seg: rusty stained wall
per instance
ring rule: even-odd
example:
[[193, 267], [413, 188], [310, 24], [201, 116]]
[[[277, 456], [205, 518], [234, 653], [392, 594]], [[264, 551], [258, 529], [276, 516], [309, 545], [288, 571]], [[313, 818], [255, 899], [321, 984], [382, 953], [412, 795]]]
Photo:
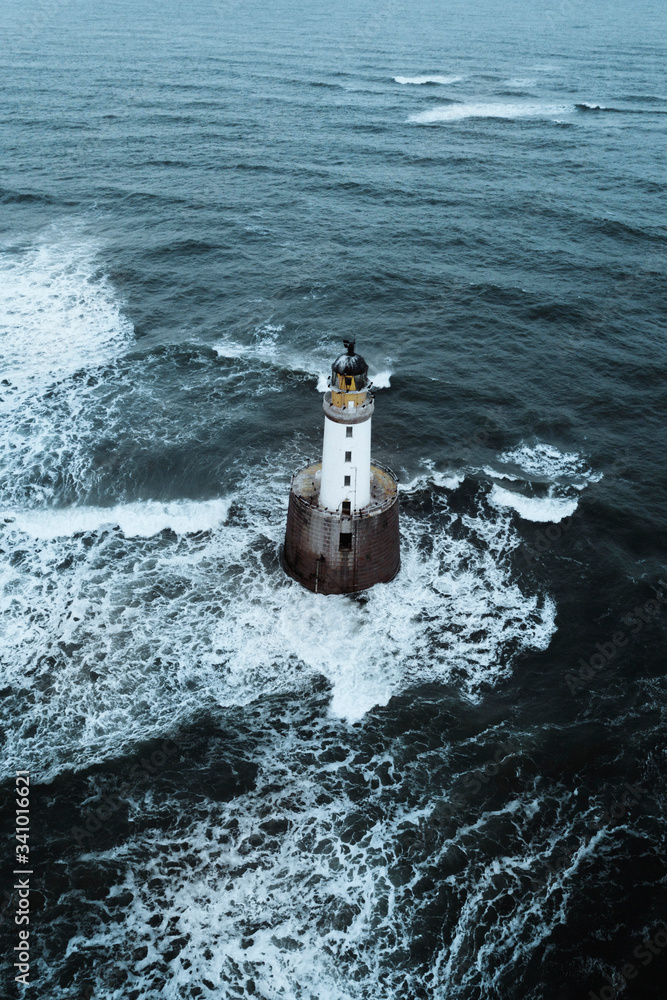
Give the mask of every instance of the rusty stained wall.
[[[342, 518], [338, 515], [307, 505], [292, 491], [290, 497], [283, 560], [287, 573], [308, 589], [326, 594], [352, 593], [366, 589], [380, 582], [388, 582], [396, 576], [400, 567], [400, 552], [398, 506], [398, 498], [385, 510], [358, 518]], [[351, 534], [351, 548], [340, 549], [340, 533]]]

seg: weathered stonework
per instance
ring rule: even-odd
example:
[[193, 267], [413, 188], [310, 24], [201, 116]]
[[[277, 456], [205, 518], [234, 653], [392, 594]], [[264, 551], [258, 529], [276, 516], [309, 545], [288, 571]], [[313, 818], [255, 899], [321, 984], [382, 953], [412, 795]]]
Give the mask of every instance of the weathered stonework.
[[313, 591], [325, 594], [354, 593], [393, 579], [400, 569], [400, 550], [397, 482], [392, 472], [375, 464], [371, 465], [371, 502], [361, 510], [347, 516], [318, 506], [321, 463], [316, 463], [296, 472], [292, 480], [283, 561], [286, 572], [299, 583]]

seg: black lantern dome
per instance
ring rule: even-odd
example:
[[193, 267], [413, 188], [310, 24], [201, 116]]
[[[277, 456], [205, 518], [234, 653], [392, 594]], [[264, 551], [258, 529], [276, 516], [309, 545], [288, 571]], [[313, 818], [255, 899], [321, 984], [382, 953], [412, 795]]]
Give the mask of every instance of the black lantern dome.
[[354, 349], [355, 345], [354, 341], [343, 341], [346, 348], [346, 353], [340, 355], [332, 364], [332, 372], [333, 376], [332, 381], [335, 384], [338, 380], [335, 376], [341, 376], [347, 379], [354, 379], [354, 384], [357, 391], [363, 388], [368, 384], [368, 366], [362, 356], [355, 353]]

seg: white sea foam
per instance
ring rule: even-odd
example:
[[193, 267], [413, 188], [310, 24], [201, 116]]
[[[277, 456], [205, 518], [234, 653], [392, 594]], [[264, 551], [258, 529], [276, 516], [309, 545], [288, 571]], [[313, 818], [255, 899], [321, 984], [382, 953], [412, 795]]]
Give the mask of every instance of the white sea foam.
[[[402, 515], [402, 569], [395, 582], [373, 588], [363, 601], [312, 594], [286, 578], [277, 559], [283, 535], [288, 487], [287, 472], [276, 482], [275, 466], [289, 468], [292, 461], [271, 455], [265, 466], [255, 467], [231, 498], [234, 515], [215, 505], [114, 508], [114, 516], [133, 537], [99, 529], [94, 537], [62, 534], [73, 527], [92, 531], [108, 522], [106, 510], [84, 514], [80, 522], [33, 514], [0, 525], [1, 543], [6, 552], [21, 551], [19, 561], [5, 560], [0, 567], [0, 590], [4, 615], [2, 682], [20, 690], [38, 685], [51, 691], [8, 732], [8, 760], [41, 750], [41, 771], [58, 770], [65, 760], [76, 766], [116, 753], [119, 747], [199, 715], [203, 706], [248, 704], [265, 695], [307, 689], [319, 674], [331, 684], [333, 714], [353, 721], [410, 685], [433, 681], [452, 683], [470, 700], [511, 671], [509, 648], [545, 648], [554, 630], [555, 607], [548, 598], [524, 594], [511, 577], [506, 555], [519, 543], [508, 512], [489, 506], [461, 520], [462, 528], [452, 534], [446, 496], [431, 492], [432, 516]], [[162, 525], [175, 528], [177, 536], [153, 535]], [[94, 683], [88, 671], [95, 662], [101, 678]], [[62, 643], [74, 650], [63, 656]]]
[[373, 389], [384, 389], [390, 387], [390, 380], [393, 373], [391, 370], [383, 370], [374, 375], [372, 374], [369, 375]]
[[537, 82], [535, 78], [511, 78], [513, 79], [506, 80], [503, 85], [507, 87], [520, 89], [527, 88], [531, 88], [535, 86]]
[[584, 457], [576, 452], [562, 452], [554, 446], [543, 442], [531, 443], [521, 442], [518, 446], [502, 453], [497, 460], [500, 468], [485, 465], [483, 472], [495, 480], [504, 480], [525, 485], [528, 495], [521, 491], [520, 484], [516, 489], [508, 490], [494, 484], [489, 500], [496, 506], [513, 508], [523, 518], [531, 521], [556, 523], [573, 514], [578, 504], [578, 495], [591, 483], [598, 482], [602, 475], [593, 471]]
[[[219, 356], [232, 359], [242, 358], [267, 362], [296, 371], [311, 374], [317, 378], [317, 391], [322, 393], [328, 390], [328, 380], [331, 370], [331, 342], [322, 342], [309, 353], [296, 352], [290, 347], [285, 345], [281, 337], [284, 328], [282, 324], [265, 323], [258, 327], [253, 333], [248, 343], [243, 343], [226, 337], [212, 345]], [[392, 371], [388, 369], [383, 369], [375, 375], [368, 374], [375, 389], [389, 388]], [[282, 387], [279, 383], [272, 383], [266, 388], [272, 391], [280, 391]]]
[[71, 481], [79, 474], [81, 461], [75, 445], [89, 422], [86, 404], [95, 372], [134, 345], [133, 330], [109, 281], [99, 270], [97, 246], [75, 226], [48, 229], [37, 246], [29, 250], [0, 252], [0, 360], [2, 371], [0, 390], [0, 486], [5, 503], [15, 500], [49, 501], [52, 493], [51, 485], [65, 465]]
[[541, 442], [530, 444], [521, 442], [518, 446], [501, 454], [500, 462], [520, 469], [530, 477], [549, 482], [564, 482], [576, 486], [585, 485], [590, 482], [597, 482], [602, 478], [602, 474], [593, 471], [584, 457], [576, 452], [562, 452], [553, 445]]
[[484, 474], [494, 479], [513, 481], [517, 481], [519, 477], [503, 471], [499, 471], [490, 466], [484, 466], [482, 470]]
[[[233, 600], [232, 615], [219, 622], [214, 643], [213, 659], [225, 664], [227, 695], [234, 702], [248, 700], [248, 677], [265, 675], [273, 686], [322, 672], [333, 685], [332, 712], [350, 720], [360, 719], [373, 705], [382, 704], [407, 685], [429, 679], [459, 678], [467, 697], [476, 698], [479, 688], [504, 671], [498, 664], [497, 643], [507, 640], [505, 614], [511, 606], [515, 617], [526, 600], [538, 617], [529, 628], [530, 642], [542, 647], [553, 630], [553, 605], [524, 598], [507, 579], [506, 571], [496, 563], [495, 551], [502, 564], [508, 541], [506, 519], [468, 519], [469, 534], [479, 536], [484, 555], [476, 557], [477, 569], [459, 574], [458, 567], [472, 557], [471, 541], [454, 540], [445, 528], [436, 533], [425, 523], [403, 515], [402, 571], [392, 584], [372, 588], [363, 604], [341, 597], [318, 598], [296, 585], [276, 591], [271, 581], [253, 580], [251, 589], [267, 590], [263, 614], [256, 615], [257, 599]], [[503, 625], [490, 630], [488, 617], [479, 633], [490, 604], [494, 606], [502, 590]], [[338, 635], [336, 644], [318, 643], [316, 636]], [[424, 532], [429, 536], [430, 557], [423, 556]], [[458, 624], [456, 636], [447, 633], [446, 622]], [[361, 645], [366, 652], [363, 658], [355, 654]], [[273, 664], [267, 672], [267, 649]], [[280, 538], [283, 524], [277, 525], [276, 535]]]
[[[497, 992], [509, 968], [523, 967], [553, 933], [554, 928], [565, 923], [584, 868], [597, 852], [602, 837], [582, 834], [582, 828], [571, 816], [577, 812], [573, 799], [576, 793], [555, 789], [545, 795], [544, 789], [536, 788], [532, 801], [529, 792], [507, 803], [499, 811], [482, 815], [476, 834], [482, 834], [500, 820], [514, 828], [513, 848], [496, 857], [481, 857], [470, 865], [467, 872], [468, 890], [458, 914], [457, 924], [450, 944], [444, 947], [434, 963], [437, 979], [456, 986], [461, 996], [471, 995], [479, 982], [481, 969], [485, 970], [484, 984], [486, 992]], [[515, 901], [512, 911], [502, 920], [496, 921], [482, 944], [476, 944], [480, 914], [487, 912], [493, 900], [509, 897]], [[535, 836], [528, 826], [541, 814], [555, 810], [558, 821], [558, 833], [543, 832]], [[464, 830], [453, 839], [465, 844], [470, 834]], [[476, 959], [474, 964], [467, 960], [474, 942]]]
[[115, 293], [108, 281], [97, 269], [98, 249], [90, 239], [82, 235], [74, 227], [70, 230], [50, 230], [36, 248], [19, 252], [3, 251], [0, 255], [0, 354], [3, 377], [14, 385], [26, 386], [92, 365], [100, 365], [126, 348], [132, 341], [133, 328], [123, 314]]
[[[220, 996], [239, 994], [238, 985], [253, 977], [255, 996], [365, 1000], [418, 994], [418, 975], [390, 972], [395, 948], [411, 948], [413, 919], [429, 901], [418, 882], [429, 870], [418, 843], [433, 809], [433, 798], [386, 802], [376, 790], [388, 774], [395, 787], [424, 788], [414, 777], [425, 764], [420, 754], [399, 772], [394, 755], [383, 748], [359, 758], [349, 744], [366, 712], [413, 686], [439, 682], [473, 703], [510, 674], [518, 651], [547, 648], [555, 629], [555, 605], [547, 595], [524, 592], [512, 576], [510, 554], [519, 543], [509, 511], [488, 504], [483, 486], [469, 513], [454, 515], [443, 492], [460, 486], [464, 474], [425, 464], [425, 473], [402, 492], [412, 509], [402, 514], [402, 569], [394, 583], [375, 587], [360, 599], [310, 594], [285, 577], [279, 563], [292, 456], [270, 451], [224, 501], [118, 504], [111, 508], [76, 507], [60, 510], [12, 505], [0, 520], [0, 623], [0, 687], [11, 687], [21, 712], [12, 715], [12, 697], [0, 699], [6, 759], [39, 770], [41, 781], [115, 759], [144, 741], [245, 706], [252, 736], [245, 749], [258, 769], [255, 786], [221, 802], [201, 796], [195, 811], [183, 814], [177, 832], [160, 816], [174, 804], [134, 782], [127, 805], [132, 823], [121, 845], [105, 856], [91, 840], [91, 855], [120, 873], [108, 898], [95, 901], [82, 935], [70, 934], [64, 961], [77, 952], [96, 976], [106, 953], [114, 963], [130, 938], [147, 952], [132, 959], [131, 979], [147, 996], [164, 970], [163, 997], [178, 1000], [183, 983], [210, 981]], [[53, 399], [29, 405], [28, 418], [41, 426], [23, 458], [48, 463], [57, 451], [73, 478], [83, 474], [73, 457], [81, 431], [97, 414], [81, 381], [63, 379]], [[465, 867], [466, 893], [479, 904], [461, 912], [451, 947], [466, 955], [475, 923], [494, 889], [477, 867]], [[279, 696], [306, 707], [324, 676], [330, 693], [329, 714], [318, 715], [303, 738], [291, 713], [284, 738], [274, 724]], [[440, 840], [433, 864], [451, 849], [474, 853], [477, 824], [484, 833], [483, 809], [476, 803], [458, 833]], [[351, 767], [360, 773], [376, 814], [351, 813], [348, 779]], [[278, 329], [257, 340], [268, 366], [284, 366]], [[445, 992], [466, 966], [441, 955], [436, 973]], [[106, 919], [124, 888], [123, 923]], [[284, 823], [285, 836], [262, 828], [270, 820]], [[146, 440], [156, 441], [164, 419], [159, 415]], [[326, 363], [315, 356], [304, 370], [322, 371]], [[398, 847], [408, 831], [418, 849]], [[420, 513], [420, 490], [428, 494], [428, 513]], [[375, 377], [376, 387], [390, 380], [388, 370]], [[175, 932], [182, 942], [168, 958]]]
[[[447, 996], [461, 979], [479, 994], [479, 979], [497, 974], [493, 956], [484, 951], [477, 967], [467, 962], [484, 910], [504, 898], [488, 863], [480, 858], [479, 839], [492, 843], [493, 823], [479, 795], [450, 832], [436, 832], [435, 846], [425, 851], [423, 832], [451, 789], [429, 787], [419, 776], [431, 766], [427, 748], [400, 758], [402, 726], [392, 746], [355, 742], [366, 712], [415, 686], [448, 684], [452, 697], [475, 702], [509, 676], [521, 651], [547, 648], [555, 629], [555, 605], [548, 595], [524, 590], [513, 576], [511, 554], [520, 541], [510, 511], [490, 505], [484, 483], [464, 514], [451, 511], [449, 502], [464, 473], [425, 463], [424, 475], [402, 493], [402, 569], [396, 580], [356, 598], [310, 594], [285, 576], [279, 562], [290, 470], [302, 456], [269, 448], [234, 487], [224, 486], [225, 501], [118, 504], [111, 508], [11, 504], [0, 524], [0, 686], [14, 693], [0, 700], [6, 759], [37, 770], [43, 783], [79, 768], [93, 803], [97, 782], [104, 790], [105, 768], [150, 738], [201, 727], [203, 716], [220, 722], [225, 734], [193, 758], [192, 776], [207, 756], [214, 765], [191, 810], [160, 789], [160, 775], [143, 784], [128, 773], [124, 796], [130, 820], [117, 847], [105, 854], [94, 835], [83, 843], [111, 883], [110, 895], [91, 901], [74, 931], [62, 928], [67, 951], [53, 961], [55, 983], [71, 970], [73, 956], [95, 974], [97, 992], [116, 998], [136, 990], [174, 1000], [194, 981], [213, 995], [373, 1000], [422, 994], [421, 972], [396, 966], [395, 952], [410, 953], [419, 923], [440, 918], [442, 902], [423, 888], [431, 866], [447, 865], [450, 852], [464, 852], [467, 864], [455, 877], [467, 905], [452, 908], [454, 962], [443, 944], [431, 985]], [[60, 460], [72, 478], [85, 480], [78, 438], [101, 413], [86, 379], [64, 378], [49, 399], [24, 397], [29, 421], [40, 425], [39, 439], [29, 436], [23, 462]], [[279, 331], [265, 331], [262, 365], [230, 360], [232, 369], [280, 385], [284, 361]], [[103, 381], [104, 431], [126, 427], [121, 416], [128, 374], [112, 359]], [[160, 405], [160, 369], [148, 385], [146, 443], [171, 442]], [[534, 804], [526, 795], [506, 810], [519, 833], [502, 847], [511, 859], [528, 854], [521, 839]], [[240, 773], [232, 753], [235, 715], [241, 721], [243, 756], [254, 776], [228, 796], [220, 779]], [[497, 944], [501, 956], [538, 939], [534, 920]], [[121, 986], [104, 982], [105, 957], [128, 974]], [[305, 371], [324, 371], [328, 358], [313, 355]], [[71, 800], [75, 823], [84, 822], [84, 804]], [[110, 918], [124, 889], [122, 923]], [[439, 763], [450, 754], [446, 737], [437, 750]], [[544, 924], [554, 919], [544, 890]], [[350, 774], [362, 794], [352, 803]], [[64, 921], [72, 917], [65, 891]], [[203, 386], [212, 375], [203, 365]]]
[[12, 529], [40, 539], [54, 539], [73, 535], [80, 532], [94, 532], [106, 527], [118, 526], [126, 537], [141, 537], [148, 538], [168, 528], [178, 534], [194, 533], [213, 529], [226, 519], [230, 504], [221, 498], [207, 501], [177, 501], [167, 502], [151, 501], [121, 504], [106, 508], [100, 507], [74, 507], [55, 509], [0, 510], [0, 521]]
[[[193, 813], [183, 813], [176, 829], [150, 788], [134, 785], [128, 806], [133, 823], [124, 842], [112, 851], [102, 851], [91, 836], [89, 852], [80, 860], [101, 863], [112, 884], [110, 896], [90, 903], [86, 928], [70, 939], [65, 957], [77, 953], [86, 968], [102, 966], [101, 957], [121, 967], [128, 936], [143, 953], [132, 962], [132, 982], [146, 991], [155, 975], [163, 975], [162, 996], [178, 1000], [181, 983], [208, 980], [220, 996], [240, 995], [250, 978], [255, 985], [246, 992], [268, 998], [371, 1000], [422, 995], [466, 997], [499, 993], [502, 982], [535, 959], [555, 929], [567, 922], [587, 867], [603, 853], [605, 832], [590, 833], [585, 824], [595, 816], [595, 806], [582, 809], [575, 790], [523, 770], [520, 751], [514, 754], [519, 790], [494, 808], [486, 790], [470, 791], [466, 744], [450, 755], [445, 742], [432, 757], [426, 748], [404, 755], [400, 732], [386, 746], [371, 747], [352, 731], [316, 718], [301, 722], [298, 707], [291, 703], [289, 725], [273, 726], [275, 714], [253, 712], [255, 781], [227, 802], [201, 796]], [[423, 942], [423, 927], [444, 922], [448, 929], [425, 967], [395, 960]], [[217, 773], [230, 774], [234, 764], [225, 753], [231, 723], [223, 743], [212, 744]], [[493, 730], [477, 734], [474, 743], [497, 751], [499, 736]], [[448, 787], [423, 780], [432, 764]], [[122, 923], [110, 918], [121, 892], [124, 896]], [[501, 921], [494, 916], [503, 907], [508, 910]]]
[[[243, 343], [227, 337], [213, 344], [218, 356], [232, 360], [241, 359], [289, 368], [295, 371], [312, 371], [312, 360], [291, 350], [285, 350], [281, 341], [281, 334], [285, 328], [283, 324], [264, 323], [254, 330], [248, 343]], [[259, 392], [262, 394], [281, 391], [282, 387], [278, 380], [265, 379]]]
[[449, 85], [461, 81], [464, 77], [456, 75], [447, 76], [439, 75], [424, 75], [411, 77], [399, 76], [394, 77], [394, 82], [403, 85], [421, 85], [430, 84]]
[[527, 497], [519, 493], [507, 490], [494, 484], [490, 497], [490, 501], [497, 506], [513, 508], [523, 519], [538, 522], [547, 522], [556, 523], [573, 514], [577, 507], [577, 499], [557, 498], [551, 494], [545, 497]]
[[408, 494], [421, 490], [427, 489], [430, 483], [445, 489], [454, 490], [465, 480], [465, 474], [461, 472], [442, 472], [435, 469], [435, 463], [430, 459], [423, 459], [422, 464], [425, 471], [406, 484], [399, 483], [399, 492]]
[[284, 329], [284, 324], [264, 323], [255, 329], [248, 344], [244, 344], [229, 338], [224, 338], [214, 344], [214, 348], [221, 357], [235, 358], [246, 357], [253, 357], [264, 360], [274, 361], [281, 349], [280, 340], [280, 335]]
[[411, 115], [408, 121], [419, 124], [431, 124], [458, 121], [474, 117], [483, 118], [517, 119], [522, 118], [549, 118], [562, 116], [572, 111], [573, 107], [569, 105], [553, 105], [530, 103], [476, 103], [466, 104], [462, 103], [442, 105]]

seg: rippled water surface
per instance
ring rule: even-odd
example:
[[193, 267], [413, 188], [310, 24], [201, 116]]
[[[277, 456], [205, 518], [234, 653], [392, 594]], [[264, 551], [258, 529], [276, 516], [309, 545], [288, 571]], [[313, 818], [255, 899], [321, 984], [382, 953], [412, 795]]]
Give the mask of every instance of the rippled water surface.
[[[665, 481], [666, 17], [658, 2], [539, 5], [485, 0], [267, 3], [55, 0], [31, 5], [6, 0], [0, 15], [0, 697], [7, 843], [13, 851], [13, 772], [31, 769], [31, 991], [49, 1000], [188, 1000], [201, 997], [297, 1000], [571, 1000], [618, 995], [662, 1000], [667, 972], [665, 885]], [[320, 453], [326, 373], [344, 338], [355, 338], [377, 386], [372, 453], [400, 476], [402, 569], [395, 581], [353, 598], [311, 595], [285, 576], [279, 564], [291, 471]], [[9, 993], [15, 928], [6, 905], [0, 930]]]

